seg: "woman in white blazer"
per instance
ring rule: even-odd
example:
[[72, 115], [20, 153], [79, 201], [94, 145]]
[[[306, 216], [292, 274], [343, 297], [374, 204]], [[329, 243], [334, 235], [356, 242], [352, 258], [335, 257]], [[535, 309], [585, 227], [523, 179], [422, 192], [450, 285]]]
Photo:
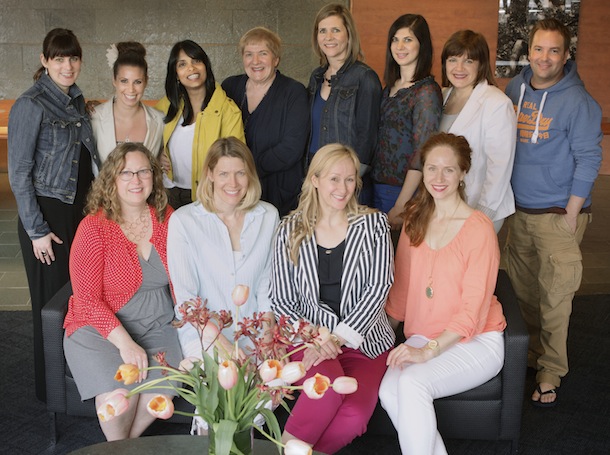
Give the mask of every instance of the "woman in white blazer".
[[291, 355], [291, 360], [302, 360], [307, 370], [304, 380], [319, 373], [333, 380], [340, 376], [352, 376], [358, 380], [358, 390], [353, 394], [342, 396], [331, 391], [315, 402], [302, 393], [297, 401], [286, 424], [283, 439], [287, 441], [295, 437], [309, 444], [316, 450], [328, 454], [335, 453], [365, 431], [378, 399], [378, 388], [386, 369], [385, 360], [396, 339], [383, 308], [393, 279], [393, 252], [388, 221], [384, 213], [358, 204], [358, 195], [362, 182], [358, 172], [360, 164], [356, 154], [351, 148], [337, 143], [324, 146], [314, 155], [304, 182], [298, 207], [281, 222], [273, 254], [270, 297], [272, 312], [295, 323], [301, 320], [329, 329], [332, 335], [317, 348], [311, 347]]
[[492, 220], [496, 233], [500, 230], [505, 218], [515, 212], [514, 198], [510, 182], [513, 167], [516, 139], [516, 117], [512, 102], [501, 90], [496, 87], [489, 55], [488, 45], [483, 35], [469, 30], [461, 30], [453, 34], [445, 44], [441, 56], [443, 73], [442, 78], [443, 88], [443, 113], [441, 119], [440, 130], [465, 137], [472, 149], [472, 166], [464, 181], [468, 205], [483, 212]]
[[142, 44], [135, 42], [121, 42], [111, 46], [107, 54], [109, 64], [113, 70], [113, 84], [115, 91], [113, 98], [102, 104], [95, 107], [95, 111], [91, 115], [91, 121], [99, 155], [102, 162], [117, 145], [124, 142], [132, 142], [141, 143], [157, 157], [161, 149], [163, 129], [163, 113], [141, 102], [148, 80], [147, 63], [145, 59], [146, 51]]

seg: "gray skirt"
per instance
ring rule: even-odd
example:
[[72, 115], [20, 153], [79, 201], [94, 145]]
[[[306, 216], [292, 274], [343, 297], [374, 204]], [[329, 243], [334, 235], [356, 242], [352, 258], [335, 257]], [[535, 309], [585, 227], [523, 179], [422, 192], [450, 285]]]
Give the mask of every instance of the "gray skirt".
[[[172, 366], [177, 367], [182, 358], [177, 331], [171, 324], [174, 317], [173, 304], [169, 288], [168, 275], [158, 254], [153, 247], [149, 261], [140, 258], [143, 276], [142, 285], [136, 293], [116, 314], [121, 323], [137, 344], [147, 351], [149, 366], [158, 366], [153, 356], [159, 352], [165, 352], [167, 362]], [[67, 362], [82, 399], [86, 400], [118, 388], [132, 389], [140, 384], [125, 385], [113, 379], [120, 364], [124, 363], [117, 348], [94, 328], [90, 326], [83, 326], [75, 331], [70, 337], [64, 336], [64, 351]], [[146, 392], [161, 393], [174, 396], [178, 393], [168, 389], [152, 389]], [[162, 377], [161, 370], [148, 371], [148, 380]]]

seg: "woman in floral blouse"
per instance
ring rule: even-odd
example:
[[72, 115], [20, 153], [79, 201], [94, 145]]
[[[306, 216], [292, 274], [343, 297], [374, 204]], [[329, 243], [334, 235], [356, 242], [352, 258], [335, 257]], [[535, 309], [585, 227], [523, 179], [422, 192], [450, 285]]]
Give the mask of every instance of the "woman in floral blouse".
[[385, 87], [382, 97], [378, 138], [372, 170], [374, 206], [387, 213], [392, 227], [399, 228], [402, 222], [400, 215], [407, 201], [411, 199], [422, 178], [420, 158], [420, 148], [432, 134], [438, 130], [442, 107], [442, 99], [441, 90], [431, 74], [433, 49], [428, 24], [421, 15], [405, 14], [397, 19], [389, 28], [386, 56], [386, 64], [384, 77]]

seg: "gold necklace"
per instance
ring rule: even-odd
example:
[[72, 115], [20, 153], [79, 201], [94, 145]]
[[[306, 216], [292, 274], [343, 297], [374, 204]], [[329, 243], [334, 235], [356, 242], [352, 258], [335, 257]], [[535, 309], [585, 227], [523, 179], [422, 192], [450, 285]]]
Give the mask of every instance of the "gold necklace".
[[131, 242], [136, 243], [145, 238], [149, 228], [150, 224], [150, 218], [147, 212], [147, 208], [145, 208], [138, 217], [132, 222], [123, 221], [120, 225], [122, 230], [126, 236]]
[[434, 250], [434, 257], [431, 268], [429, 276], [428, 285], [425, 289], [425, 294], [428, 299], [432, 299], [434, 296], [433, 279], [432, 277], [438, 255], [439, 250], [444, 246], [443, 242], [446, 235], [451, 221], [456, 214], [457, 210], [461, 203], [461, 199], [460, 199], [450, 218], [447, 221], [447, 225], [438, 243], [439, 247], [438, 249]]

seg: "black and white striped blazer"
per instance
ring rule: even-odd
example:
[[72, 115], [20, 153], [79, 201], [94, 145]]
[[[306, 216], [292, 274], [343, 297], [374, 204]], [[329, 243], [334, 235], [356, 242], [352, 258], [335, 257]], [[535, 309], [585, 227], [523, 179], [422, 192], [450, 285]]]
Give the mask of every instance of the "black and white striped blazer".
[[348, 347], [360, 350], [370, 358], [374, 358], [394, 346], [395, 336], [384, 310], [386, 299], [393, 281], [394, 269], [393, 250], [387, 216], [380, 212], [350, 217], [346, 238], [341, 285], [340, 320], [328, 305], [319, 300], [318, 253], [315, 235], [301, 243], [297, 267], [291, 262], [288, 240], [300, 214], [294, 214], [284, 219], [279, 228], [274, 250], [270, 294], [272, 310], [279, 316], [284, 315], [293, 323], [301, 319], [329, 328], [335, 334], [345, 339]]

